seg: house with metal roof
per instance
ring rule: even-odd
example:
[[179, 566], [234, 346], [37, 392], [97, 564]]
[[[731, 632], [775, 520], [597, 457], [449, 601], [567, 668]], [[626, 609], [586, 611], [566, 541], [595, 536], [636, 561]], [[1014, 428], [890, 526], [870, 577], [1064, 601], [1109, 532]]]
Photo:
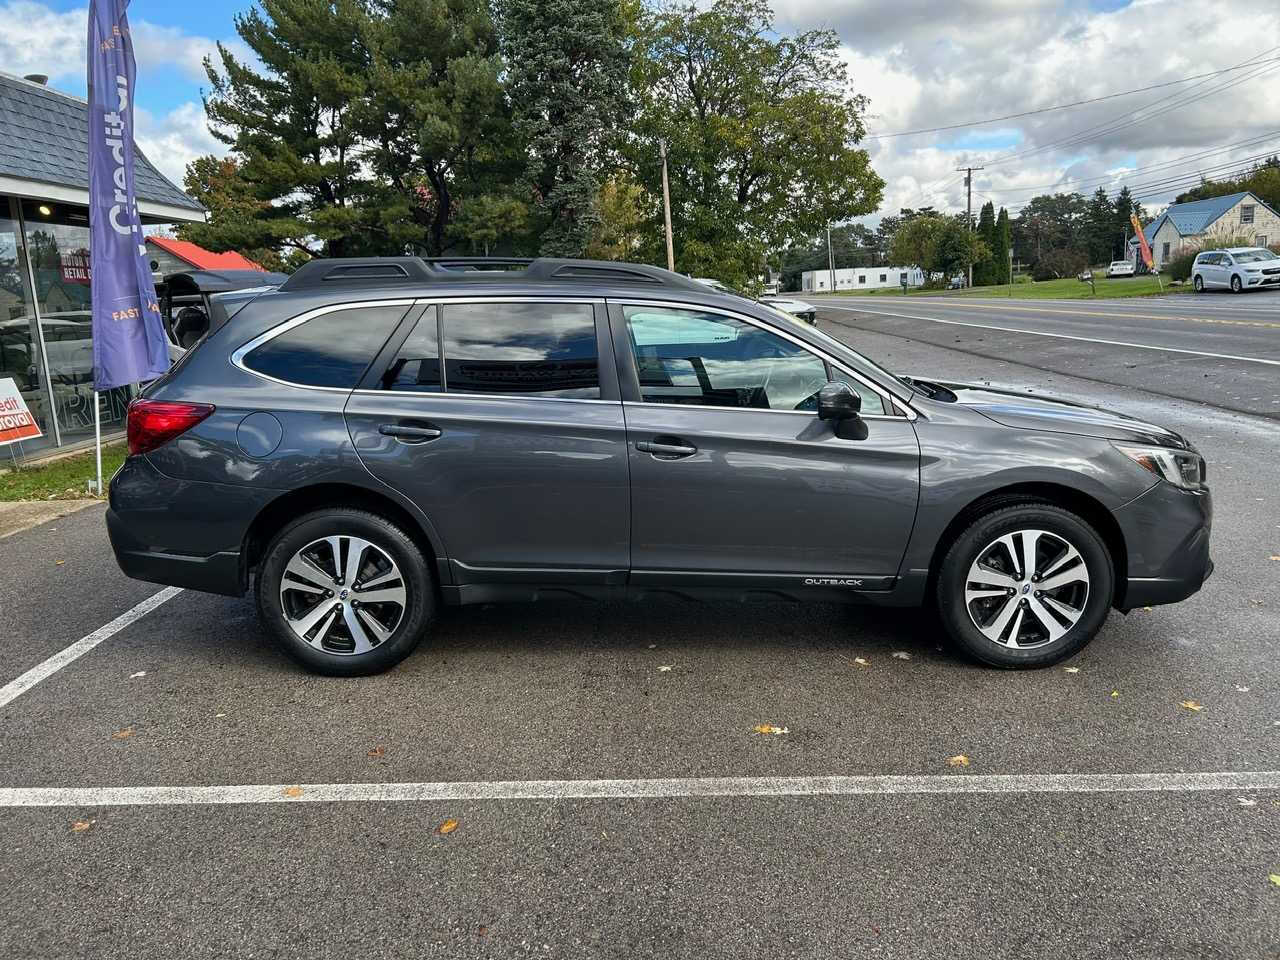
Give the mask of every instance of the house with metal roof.
[[[1142, 229], [1151, 248], [1156, 270], [1182, 247], [1191, 244], [1200, 246], [1217, 238], [1241, 238], [1245, 244], [1259, 246], [1280, 242], [1280, 215], [1249, 190], [1218, 197], [1171, 205]], [[1137, 237], [1130, 240], [1130, 256], [1138, 257]]]
[[[93, 433], [92, 346], [90, 300], [88, 154], [88, 106], [85, 100], [48, 88], [43, 77], [20, 78], [0, 72], [0, 383], [12, 379], [41, 431], [41, 437], [22, 441], [23, 450], [5, 449], [5, 457], [25, 458], [53, 446], [63, 446], [91, 439]], [[140, 150], [134, 151], [138, 210], [144, 225], [204, 221], [205, 209], [165, 177]], [[121, 428], [132, 388], [120, 388], [101, 395], [103, 429]]]

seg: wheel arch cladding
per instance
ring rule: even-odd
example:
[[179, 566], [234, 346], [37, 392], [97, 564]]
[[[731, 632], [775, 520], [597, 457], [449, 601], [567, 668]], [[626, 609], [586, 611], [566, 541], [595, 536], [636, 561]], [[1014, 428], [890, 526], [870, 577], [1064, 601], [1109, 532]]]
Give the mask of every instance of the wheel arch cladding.
[[441, 556], [419, 520], [388, 496], [360, 486], [337, 483], [311, 485], [288, 492], [270, 502], [255, 517], [246, 534], [242, 551], [244, 576], [246, 584], [249, 572], [258, 566], [269, 542], [285, 525], [304, 515], [323, 508], [343, 508], [363, 510], [380, 515], [399, 526], [417, 546], [434, 574], [433, 579], [438, 589], [441, 577], [440, 562]]
[[936, 588], [940, 565], [950, 547], [967, 527], [979, 516], [992, 510], [1021, 503], [1043, 502], [1066, 509], [1082, 518], [1099, 534], [1111, 557], [1115, 581], [1113, 606], [1122, 607], [1128, 581], [1127, 549], [1124, 537], [1119, 525], [1109, 510], [1090, 495], [1068, 486], [1045, 482], [1029, 482], [1012, 485], [988, 492], [971, 501], [952, 518], [937, 541], [930, 562], [927, 595], [931, 596]]

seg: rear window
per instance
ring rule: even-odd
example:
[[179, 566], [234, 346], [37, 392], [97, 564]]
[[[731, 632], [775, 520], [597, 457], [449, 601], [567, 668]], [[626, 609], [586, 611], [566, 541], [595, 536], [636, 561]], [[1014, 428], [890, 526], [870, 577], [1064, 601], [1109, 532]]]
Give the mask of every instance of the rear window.
[[507, 303], [446, 304], [443, 309], [442, 322], [446, 388], [448, 392], [595, 399], [601, 397], [594, 310], [589, 303]]
[[278, 335], [250, 351], [243, 359], [244, 365], [251, 370], [273, 378], [301, 385], [353, 389], [373, 359], [408, 309], [405, 305], [342, 308], [313, 318]]

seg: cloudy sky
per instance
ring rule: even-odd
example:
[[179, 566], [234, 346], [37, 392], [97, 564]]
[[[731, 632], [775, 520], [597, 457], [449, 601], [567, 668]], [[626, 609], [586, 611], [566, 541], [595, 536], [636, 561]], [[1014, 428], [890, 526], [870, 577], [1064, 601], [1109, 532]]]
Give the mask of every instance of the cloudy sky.
[[[981, 3], [957, 0], [773, 0], [781, 30], [831, 28], [842, 38], [855, 89], [871, 98], [867, 146], [887, 187], [881, 213], [929, 204], [953, 211], [965, 206], [960, 165], [986, 166], [974, 175], [974, 207], [990, 198], [1014, 212], [1033, 195], [1051, 190], [1114, 191], [1126, 182], [1151, 210], [1203, 175], [1226, 175], [1258, 156], [1280, 151], [1280, 3], [1212, 4], [1197, 0], [990, 0]], [[130, 9], [139, 66], [137, 134], [149, 157], [176, 182], [190, 158], [223, 149], [206, 130], [200, 98], [202, 57], [219, 39], [238, 47], [231, 20], [250, 0], [133, 0]], [[0, 68], [10, 73], [49, 73], [53, 87], [83, 96], [86, 5], [68, 0], [0, 0]], [[1247, 64], [1254, 66], [1070, 109], [910, 136], [875, 136], [955, 125], [1100, 97]]]

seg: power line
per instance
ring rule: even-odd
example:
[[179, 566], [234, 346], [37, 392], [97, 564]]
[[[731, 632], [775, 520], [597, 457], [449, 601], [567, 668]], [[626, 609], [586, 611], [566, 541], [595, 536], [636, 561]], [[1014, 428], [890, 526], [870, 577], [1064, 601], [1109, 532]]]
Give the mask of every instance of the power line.
[[959, 129], [1026, 117], [1091, 104], [1216, 76], [1232, 71], [1251, 68], [1262, 63], [1280, 62], [1280, 56], [1268, 60], [1222, 68], [1218, 70], [1106, 95], [1002, 116], [934, 127], [880, 134], [869, 134], [863, 138], [867, 140], [877, 140], [901, 137]]

